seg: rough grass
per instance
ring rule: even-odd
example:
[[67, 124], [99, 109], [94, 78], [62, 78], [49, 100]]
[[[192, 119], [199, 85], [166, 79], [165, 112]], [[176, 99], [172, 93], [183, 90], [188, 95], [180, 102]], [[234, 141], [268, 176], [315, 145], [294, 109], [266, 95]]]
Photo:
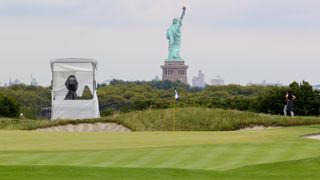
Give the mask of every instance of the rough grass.
[[[237, 130], [243, 128], [257, 126], [263, 126], [267, 127], [276, 126], [285, 126], [283, 127], [292, 126], [319, 124], [320, 122], [320, 117], [293, 117], [295, 118], [274, 115], [258, 114], [250, 112], [244, 112], [240, 111], [216, 109], [202, 108], [180, 108], [176, 110], [176, 130], [181, 131], [224, 131]], [[173, 129], [174, 117], [174, 109], [167, 109], [165, 110], [153, 110], [149, 111], [133, 112], [121, 115], [115, 118], [117, 121], [122, 123], [134, 130], [141, 131], [170, 131]]]
[[87, 123], [96, 123], [100, 122], [111, 123], [115, 123], [120, 124], [120, 121], [118, 121], [113, 118], [106, 118], [94, 119], [76, 120], [78, 121], [72, 120], [58, 120], [54, 121], [46, 120], [38, 120], [24, 119], [4, 118], [0, 118], [0, 129], [5, 130], [35, 130], [41, 128], [46, 128], [56, 126], [61, 126], [71, 124], [78, 125], [76, 124]]
[[236, 130], [248, 127], [259, 126], [271, 127], [274, 126], [281, 126], [283, 127], [305, 125], [320, 124], [320, 117], [293, 117], [295, 118], [274, 115], [258, 114], [250, 112], [246, 112], [230, 110], [213, 109], [205, 108], [177, 108], [175, 116], [174, 115], [174, 109], [154, 110], [132, 112], [125, 114], [118, 114], [113, 116], [100, 118], [101, 119], [91, 119], [78, 121], [62, 120], [57, 121], [39, 120], [29, 120], [25, 119], [21, 120], [15, 119], [0, 119], [0, 129], [15, 130], [32, 130], [40, 128], [44, 128], [54, 126], [70, 124], [90, 123], [103, 122], [111, 122], [121, 124], [130, 129], [136, 131], [172, 131], [174, 127], [174, 118], [176, 122], [176, 130], [181, 131], [225, 131]]

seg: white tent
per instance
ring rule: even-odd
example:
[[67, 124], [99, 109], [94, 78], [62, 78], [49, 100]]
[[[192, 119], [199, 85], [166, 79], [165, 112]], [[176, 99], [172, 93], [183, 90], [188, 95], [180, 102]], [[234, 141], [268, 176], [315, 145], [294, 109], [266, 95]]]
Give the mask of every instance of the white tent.
[[[92, 59], [76, 58], [69, 58], [65, 59], [58, 59], [50, 61], [52, 72], [52, 113], [51, 118], [52, 120], [61, 119], [76, 119], [99, 118], [100, 116], [98, 100], [96, 92], [96, 88], [95, 73], [97, 69], [97, 61]], [[78, 82], [78, 88], [76, 94], [81, 97], [85, 88], [90, 90], [93, 98], [84, 100], [83, 99], [69, 100], [65, 100], [65, 97], [68, 92], [68, 90], [65, 83], [70, 75], [75, 75]]]

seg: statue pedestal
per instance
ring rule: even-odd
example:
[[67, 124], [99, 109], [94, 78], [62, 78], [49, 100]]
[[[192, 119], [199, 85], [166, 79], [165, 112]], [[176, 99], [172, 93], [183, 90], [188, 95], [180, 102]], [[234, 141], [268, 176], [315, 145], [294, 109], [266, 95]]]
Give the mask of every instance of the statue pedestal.
[[170, 61], [166, 60], [164, 65], [162, 66], [161, 67], [163, 71], [162, 80], [177, 81], [179, 81], [183, 83], [188, 84], [187, 77], [187, 71], [188, 67], [189, 66], [185, 65], [185, 61]]

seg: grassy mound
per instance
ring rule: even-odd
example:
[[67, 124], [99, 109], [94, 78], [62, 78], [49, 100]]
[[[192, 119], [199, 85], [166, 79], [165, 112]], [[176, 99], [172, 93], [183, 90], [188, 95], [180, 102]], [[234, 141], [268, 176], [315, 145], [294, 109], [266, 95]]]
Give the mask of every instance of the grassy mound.
[[72, 121], [68, 120], [64, 121], [49, 121], [29, 120], [7, 119], [0, 119], [0, 129], [21, 130], [30, 130], [61, 125], [86, 123], [109, 122], [121, 124], [130, 129], [136, 131], [172, 131], [173, 129], [174, 119], [176, 124], [176, 130], [181, 131], [224, 131], [237, 130], [243, 128], [257, 126], [263, 126], [267, 127], [276, 126], [292, 126], [305, 125], [320, 124], [320, 117], [293, 117], [295, 118], [272, 115], [260, 114], [249, 112], [203, 108], [177, 108], [174, 116], [174, 109], [152, 110], [133, 112], [125, 114], [120, 114], [108, 117], [104, 117], [99, 119], [92, 119], [76, 121]]

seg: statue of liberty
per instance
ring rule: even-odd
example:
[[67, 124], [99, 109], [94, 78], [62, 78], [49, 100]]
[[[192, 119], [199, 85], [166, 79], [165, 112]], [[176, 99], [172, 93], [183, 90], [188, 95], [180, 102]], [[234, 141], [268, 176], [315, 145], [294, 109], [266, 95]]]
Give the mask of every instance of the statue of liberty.
[[173, 23], [167, 31], [167, 35], [166, 36], [169, 41], [169, 50], [168, 61], [181, 61], [180, 53], [181, 41], [181, 33], [180, 29], [182, 25], [182, 23], [185, 13], [186, 7], [183, 7], [183, 12], [180, 18], [181, 19], [177, 18], [173, 19]]

